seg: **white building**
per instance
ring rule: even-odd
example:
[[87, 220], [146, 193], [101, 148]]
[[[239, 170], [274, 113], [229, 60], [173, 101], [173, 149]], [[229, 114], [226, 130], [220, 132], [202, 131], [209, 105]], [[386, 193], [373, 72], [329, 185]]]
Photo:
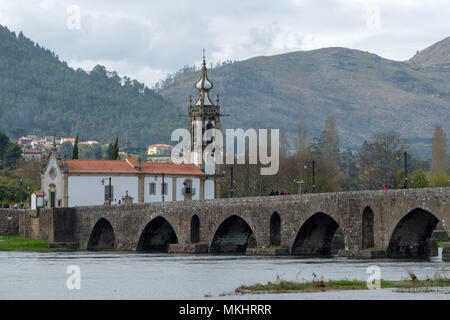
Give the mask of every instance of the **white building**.
[[100, 205], [107, 203], [118, 204], [126, 194], [133, 198], [133, 203], [146, 203], [150, 202], [210, 199], [214, 199], [214, 189], [205, 188], [207, 175], [193, 164], [183, 164], [144, 162], [140, 163], [130, 156], [123, 160], [64, 160], [59, 157], [56, 152], [52, 152], [43, 170], [41, 185], [44, 193], [44, 207], [72, 207], [77, 206]]

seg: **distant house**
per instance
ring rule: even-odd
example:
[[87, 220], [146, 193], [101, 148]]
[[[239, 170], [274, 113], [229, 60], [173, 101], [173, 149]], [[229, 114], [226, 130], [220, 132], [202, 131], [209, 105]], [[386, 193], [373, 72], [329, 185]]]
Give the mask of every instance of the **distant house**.
[[35, 149], [43, 152], [48, 152], [52, 149], [53, 145], [49, 144], [37, 144], [35, 147]]
[[39, 150], [32, 148], [28, 149], [23, 152], [23, 157], [25, 161], [28, 161], [39, 162], [42, 160], [42, 156], [43, 152]]
[[22, 137], [18, 139], [17, 144], [22, 145], [31, 145], [31, 144], [33, 140], [32, 138], [26, 137]]
[[91, 146], [92, 145], [99, 145], [101, 144], [97, 141], [93, 140], [88, 140], [90, 141], [79, 142], [80, 145], [87, 145]]
[[148, 146], [147, 155], [170, 155], [173, 148], [173, 146], [165, 144], [154, 144]]
[[165, 144], [152, 144], [154, 145], [149, 145], [147, 151], [147, 159], [148, 161], [157, 162], [168, 162], [170, 159], [173, 148], [173, 146]]
[[73, 146], [75, 143], [76, 138], [61, 138], [60, 140], [60, 144], [61, 144], [65, 143], [70, 142]]

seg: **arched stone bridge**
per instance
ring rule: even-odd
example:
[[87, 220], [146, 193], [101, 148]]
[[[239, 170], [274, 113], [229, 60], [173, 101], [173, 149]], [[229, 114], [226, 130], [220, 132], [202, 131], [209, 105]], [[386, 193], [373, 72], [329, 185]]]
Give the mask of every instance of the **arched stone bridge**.
[[187, 244], [200, 243], [208, 246], [209, 252], [243, 252], [249, 246], [265, 247], [274, 246], [288, 249], [291, 254], [304, 255], [329, 254], [333, 237], [337, 229], [341, 229], [348, 248], [372, 249], [386, 252], [390, 257], [428, 256], [429, 237], [439, 221], [450, 235], [450, 212], [449, 208], [450, 188], [430, 188], [424, 189], [365, 191], [245, 198], [222, 199], [109, 206], [83, 207], [41, 210], [39, 216], [22, 216], [20, 223], [21, 236], [31, 236], [56, 242], [78, 242], [81, 249], [107, 249], [149, 251], [166, 251], [170, 243]]

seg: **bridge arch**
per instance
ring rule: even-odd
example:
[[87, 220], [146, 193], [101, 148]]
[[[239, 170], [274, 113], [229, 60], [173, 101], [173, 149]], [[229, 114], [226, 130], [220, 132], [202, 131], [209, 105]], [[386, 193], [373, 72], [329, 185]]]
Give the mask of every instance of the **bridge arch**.
[[148, 223], [142, 232], [139, 239], [137, 246], [136, 251], [159, 252], [168, 252], [169, 244], [173, 244], [178, 243], [178, 238], [173, 228], [169, 222], [165, 218], [161, 216], [157, 216]]
[[104, 218], [100, 218], [96, 223], [91, 231], [87, 247], [87, 250], [91, 250], [95, 251], [102, 250], [114, 249], [116, 246], [116, 242], [114, 230], [110, 222]]
[[373, 211], [370, 206], [366, 206], [363, 211], [362, 218], [362, 249], [374, 248], [374, 215]]
[[279, 246], [281, 242], [281, 220], [280, 216], [278, 212], [274, 212], [271, 217], [270, 220], [270, 245], [277, 246]]
[[222, 222], [214, 233], [214, 236], [210, 246], [210, 253], [245, 253], [247, 247], [256, 247], [256, 239], [252, 229], [244, 219], [236, 215], [231, 215]]
[[191, 243], [198, 243], [200, 240], [200, 220], [198, 216], [197, 215], [193, 215], [191, 219], [190, 226], [190, 239]]
[[429, 240], [433, 231], [439, 220], [437, 217], [430, 212], [421, 208], [415, 208], [402, 217], [400, 221], [396, 224], [395, 228], [391, 234], [387, 251], [388, 257], [397, 258], [424, 258], [429, 256]]
[[303, 255], [307, 256], [312, 255], [330, 255], [332, 248], [332, 242], [334, 235], [339, 227], [339, 224], [330, 216], [322, 212], [317, 212], [308, 218], [302, 225], [295, 238], [291, 251], [291, 255]]

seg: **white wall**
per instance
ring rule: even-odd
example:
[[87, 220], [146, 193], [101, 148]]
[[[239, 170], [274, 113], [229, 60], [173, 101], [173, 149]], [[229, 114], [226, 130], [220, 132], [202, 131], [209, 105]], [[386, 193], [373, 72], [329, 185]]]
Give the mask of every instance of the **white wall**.
[[176, 181], [176, 200], [184, 200], [184, 196], [182, 192], [183, 186], [184, 188], [183, 182], [187, 179], [191, 179], [192, 181], [192, 186], [195, 190], [195, 194], [192, 196], [192, 200], [198, 200], [200, 199], [199, 194], [200, 196], [200, 178], [195, 178], [188, 177], [184, 178], [177, 178]]
[[214, 199], [215, 195], [215, 191], [214, 189], [215, 185], [214, 184], [214, 180], [210, 178], [205, 181], [204, 190], [204, 199]]
[[[105, 186], [109, 185], [109, 176], [69, 176], [68, 181], [68, 207], [92, 205], [103, 205], [105, 198]], [[112, 201], [117, 200], [117, 203], [125, 195], [127, 190], [129, 196], [133, 197], [133, 204], [138, 202], [138, 176], [115, 176], [111, 175], [111, 184], [113, 187]], [[101, 184], [102, 179], [104, 179], [104, 185]]]
[[[150, 176], [144, 178], [144, 202], [158, 202], [162, 201], [162, 176], [158, 175], [159, 176]], [[165, 198], [164, 196], [164, 201], [172, 201], [173, 187], [173, 178], [169, 176], [169, 177], [165, 175], [164, 182], [167, 183], [167, 188]], [[150, 195], [150, 183], [156, 183], [156, 195]]]
[[[61, 173], [58, 165], [56, 159], [52, 156], [50, 159], [49, 163], [44, 174], [43, 184], [42, 189], [45, 193], [44, 199], [48, 201], [50, 196], [49, 187], [52, 184], [54, 184], [56, 188], [56, 195], [55, 193], [56, 199], [55, 203], [56, 207], [58, 204], [58, 200], [63, 200], [62, 186], [63, 186], [62, 174]], [[55, 168], [56, 172], [56, 176], [53, 180], [49, 175], [49, 172], [51, 168]]]
[[31, 208], [32, 210], [36, 210], [37, 206], [36, 195], [33, 193], [31, 196]]

